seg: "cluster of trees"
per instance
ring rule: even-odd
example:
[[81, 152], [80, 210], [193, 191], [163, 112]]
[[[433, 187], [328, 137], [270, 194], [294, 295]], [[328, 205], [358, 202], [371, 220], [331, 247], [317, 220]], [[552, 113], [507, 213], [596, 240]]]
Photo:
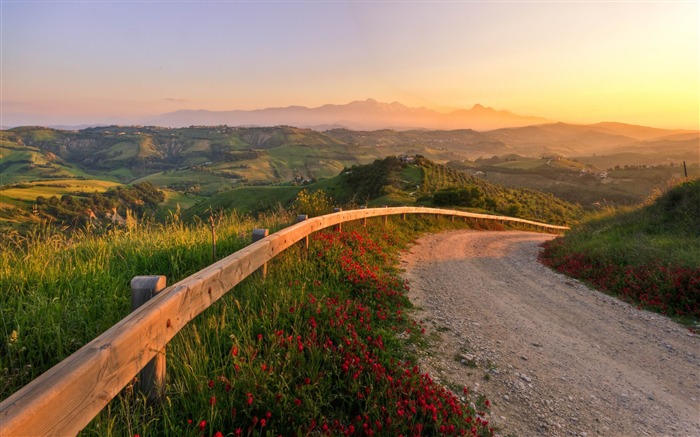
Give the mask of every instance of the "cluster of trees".
[[60, 197], [54, 196], [48, 198], [38, 195], [32, 213], [69, 225], [76, 226], [83, 225], [97, 218], [103, 218], [116, 212], [124, 215], [127, 210], [137, 217], [141, 217], [148, 212], [154, 212], [158, 209], [158, 205], [165, 200], [165, 194], [149, 182], [135, 184], [130, 187], [121, 187], [112, 188], [103, 193], [94, 192], [90, 193], [81, 192], [73, 194], [66, 194]]
[[425, 178], [423, 188], [423, 199], [428, 200], [436, 206], [458, 206], [478, 208], [502, 214], [562, 224], [577, 220], [582, 215], [582, 208], [562, 200], [552, 195], [533, 190], [508, 188], [488, 182], [457, 170], [422, 159], [419, 164], [423, 167]]
[[[411, 158], [412, 163], [421, 167], [424, 177], [418, 200], [419, 203], [426, 203], [441, 207], [470, 207], [496, 213], [562, 224], [578, 220], [583, 212], [580, 206], [571, 204], [552, 195], [533, 190], [508, 188], [494, 184], [449, 167], [435, 163], [421, 156]], [[392, 189], [401, 190], [404, 183], [395, 176], [409, 164], [408, 160], [391, 156], [368, 165], [354, 166], [345, 170], [343, 174], [348, 188], [359, 201], [381, 197]]]
[[389, 179], [392, 172], [399, 171], [407, 164], [394, 155], [381, 160], [375, 160], [372, 164], [357, 166], [353, 166], [349, 169], [345, 169], [343, 173], [347, 184], [356, 195], [359, 200], [370, 199], [377, 198], [385, 194], [385, 188], [389, 183]]
[[437, 206], [459, 206], [479, 208], [489, 209], [493, 209], [496, 205], [492, 198], [486, 197], [483, 191], [477, 186], [459, 188], [455, 187], [441, 190], [434, 193], [432, 199], [432, 203]]

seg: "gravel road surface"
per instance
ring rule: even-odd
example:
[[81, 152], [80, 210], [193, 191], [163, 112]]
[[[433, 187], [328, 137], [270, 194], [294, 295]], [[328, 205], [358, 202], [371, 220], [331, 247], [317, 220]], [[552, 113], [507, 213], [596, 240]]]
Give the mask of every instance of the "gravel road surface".
[[424, 236], [402, 258], [403, 275], [411, 285], [409, 296], [416, 306], [415, 318], [425, 322], [427, 333], [436, 340], [430, 350], [419, 352], [421, 366], [448, 387], [468, 387], [472, 394], [485, 394], [492, 402], [490, 418], [501, 436], [700, 436], [700, 338], [665, 317], [637, 309], [616, 299], [590, 289], [577, 281], [552, 271], [537, 262], [539, 245], [553, 236], [528, 232], [452, 231]]

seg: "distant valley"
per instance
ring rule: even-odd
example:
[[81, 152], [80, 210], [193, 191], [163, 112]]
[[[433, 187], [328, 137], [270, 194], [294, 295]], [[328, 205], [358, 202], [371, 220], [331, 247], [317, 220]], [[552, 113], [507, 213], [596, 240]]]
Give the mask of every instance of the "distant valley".
[[25, 211], [40, 196], [47, 197], [107, 190], [111, 187], [148, 182], [165, 191], [165, 208], [188, 207], [216, 194], [243, 186], [300, 186], [336, 176], [344, 169], [392, 156], [421, 156], [457, 171], [505, 186], [530, 188], [550, 193], [588, 208], [598, 205], [637, 203], [669, 178], [683, 176], [682, 161], [691, 176], [699, 174], [700, 148], [698, 132], [660, 129], [616, 123], [585, 125], [550, 123], [480, 132], [472, 129], [446, 130], [355, 130], [336, 128], [322, 131], [288, 126], [260, 127], [198, 126], [175, 128], [148, 126], [105, 126], [74, 130], [62, 130], [39, 127], [19, 127], [3, 131], [0, 145], [1, 169], [0, 214], [8, 218], [17, 207]]

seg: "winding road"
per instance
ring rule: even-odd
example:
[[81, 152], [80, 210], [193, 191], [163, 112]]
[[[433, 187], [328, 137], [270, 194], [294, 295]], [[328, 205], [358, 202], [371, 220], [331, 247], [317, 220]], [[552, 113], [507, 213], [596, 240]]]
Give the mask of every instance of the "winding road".
[[468, 387], [472, 395], [484, 394], [492, 401], [490, 419], [502, 436], [700, 436], [700, 338], [666, 317], [640, 310], [542, 266], [537, 260], [540, 244], [553, 236], [527, 232], [452, 231], [424, 236], [402, 258], [403, 275], [412, 287], [409, 296], [416, 307], [415, 318], [424, 321], [428, 334], [436, 338], [431, 349], [419, 352], [421, 365], [439, 381], [450, 387]]

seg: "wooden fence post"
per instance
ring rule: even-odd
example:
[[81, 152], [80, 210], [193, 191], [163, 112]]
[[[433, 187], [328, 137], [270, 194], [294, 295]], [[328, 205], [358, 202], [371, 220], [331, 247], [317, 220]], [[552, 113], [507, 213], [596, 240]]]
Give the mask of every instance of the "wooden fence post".
[[212, 263], [216, 261], [216, 238], [215, 223], [214, 218], [211, 214], [209, 218], [211, 228], [212, 240]]
[[[362, 217], [364, 218], [361, 218], [361, 222], [362, 226], [366, 226], [366, 221], [367, 221], [366, 217]], [[367, 207], [366, 205], [362, 205], [358, 208], [362, 209], [366, 209]]]
[[[338, 223], [336, 226], [336, 230], [339, 232], [343, 231], [342, 230], [342, 223]], [[341, 212], [344, 209], [337, 207], [333, 209], [333, 213]]]
[[[308, 219], [308, 215], [304, 214], [301, 214], [297, 216], [297, 222], [301, 222], [306, 220]], [[307, 250], [309, 247], [309, 238], [307, 234], [304, 238], [304, 246]]]
[[[383, 215], [383, 224], [386, 226], [388, 222], [388, 217], [387, 215]], [[388, 205], [382, 205], [382, 208], [388, 208]]]
[[[149, 403], [153, 403], [161, 401], [165, 394], [166, 366], [166, 350], [164, 346], [150, 362], [139, 372], [138, 380], [140, 391], [146, 395]], [[131, 308], [132, 312], [147, 302], [166, 287], [166, 276], [136, 276], [131, 281]]]
[[[268, 236], [270, 230], [262, 228], [255, 228], [252, 233], [252, 239], [253, 243], [254, 243]], [[261, 270], [262, 275], [263, 279], [266, 278], [267, 272], [267, 262], [262, 265]]]

